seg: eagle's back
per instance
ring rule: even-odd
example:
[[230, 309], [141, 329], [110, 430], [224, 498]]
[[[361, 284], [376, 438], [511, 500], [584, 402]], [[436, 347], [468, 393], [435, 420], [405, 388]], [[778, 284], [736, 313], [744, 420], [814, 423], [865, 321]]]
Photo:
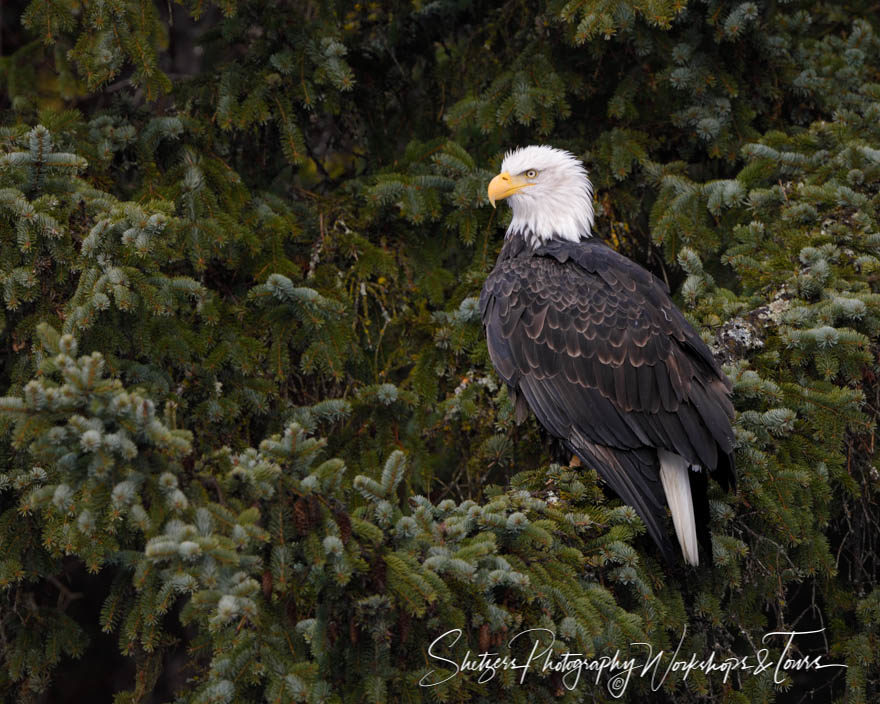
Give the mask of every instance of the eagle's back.
[[481, 293], [480, 304], [490, 355], [497, 372], [513, 392], [520, 417], [525, 403], [546, 430], [587, 463], [594, 466], [624, 501], [636, 507], [658, 544], [671, 552], [671, 544], [661, 526], [666, 507], [658, 473], [657, 449], [672, 451], [695, 465], [718, 471], [718, 477], [726, 486], [733, 482], [733, 434], [730, 421], [733, 416], [729, 383], [705, 344], [673, 303], [664, 284], [641, 267], [596, 240], [578, 242], [551, 241], [532, 250], [522, 235], [510, 235]]

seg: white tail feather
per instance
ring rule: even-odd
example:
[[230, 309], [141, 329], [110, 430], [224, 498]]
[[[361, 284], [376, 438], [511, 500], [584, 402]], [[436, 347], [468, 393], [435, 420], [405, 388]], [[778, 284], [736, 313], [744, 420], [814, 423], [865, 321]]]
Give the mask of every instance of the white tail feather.
[[660, 476], [668, 504], [670, 508], [676, 533], [685, 561], [689, 564], [695, 566], [699, 565], [699, 557], [694, 513], [688, 473], [689, 464], [682, 456], [663, 450], [658, 450], [660, 465]]

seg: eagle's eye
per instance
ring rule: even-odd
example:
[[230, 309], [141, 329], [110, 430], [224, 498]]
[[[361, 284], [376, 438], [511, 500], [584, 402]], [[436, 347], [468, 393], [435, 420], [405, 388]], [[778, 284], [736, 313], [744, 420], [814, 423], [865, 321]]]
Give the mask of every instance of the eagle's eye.
[[525, 174], [527, 178], [532, 179], [536, 178], [537, 174], [537, 170], [531, 169], [527, 171], [526, 170]]

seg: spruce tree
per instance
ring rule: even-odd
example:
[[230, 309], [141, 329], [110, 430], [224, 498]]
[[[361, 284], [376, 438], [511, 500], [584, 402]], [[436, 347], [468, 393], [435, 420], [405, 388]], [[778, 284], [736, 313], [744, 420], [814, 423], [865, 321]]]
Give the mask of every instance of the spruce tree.
[[[184, 2], [53, 3], [33, 0], [3, 7], [0, 111], [0, 262], [2, 355], [0, 417], [0, 696], [5, 701], [231, 702], [618, 701], [605, 679], [571, 682], [555, 672], [500, 670], [487, 682], [427, 657], [428, 644], [449, 630], [462, 635], [442, 653], [521, 652], [508, 642], [515, 633], [540, 627], [556, 634], [554, 650], [598, 658], [638, 642], [681, 653], [742, 658], [765, 646], [777, 658], [783, 643], [760, 641], [769, 630], [825, 630], [795, 652], [847, 665], [847, 670], [789, 671], [779, 686], [771, 674], [672, 672], [656, 693], [649, 678], [632, 677], [622, 699], [701, 702], [874, 701], [880, 693], [879, 474], [874, 446], [878, 402], [880, 122], [880, 38], [871, 3], [604, 1], [376, 3]], [[517, 427], [507, 391], [491, 371], [476, 299], [501, 243], [507, 210], [490, 208], [484, 190], [508, 148], [541, 141], [570, 150], [585, 162], [596, 188], [597, 234], [668, 282], [680, 306], [720, 359], [735, 389], [738, 485], [731, 493], [711, 484], [712, 564], [692, 574], [662, 563], [635, 512], [606, 493], [593, 468], [556, 465], [533, 420]], [[91, 672], [111, 673], [82, 695], [77, 689]]]

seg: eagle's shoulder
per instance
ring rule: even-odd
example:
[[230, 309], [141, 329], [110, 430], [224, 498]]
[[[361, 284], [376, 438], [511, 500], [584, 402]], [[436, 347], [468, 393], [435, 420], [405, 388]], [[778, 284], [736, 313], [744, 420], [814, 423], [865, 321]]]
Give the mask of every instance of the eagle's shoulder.
[[669, 298], [669, 289], [665, 283], [640, 265], [613, 249], [604, 242], [595, 238], [591, 238], [578, 242], [573, 242], [558, 240], [551, 240], [534, 250], [535, 255], [555, 258], [559, 262], [571, 261], [585, 272], [601, 277], [608, 285], [632, 292], [639, 290], [644, 293], [652, 293], [660, 301]]
[[604, 322], [612, 326], [625, 327], [640, 320], [644, 323], [653, 314], [660, 328], [668, 333], [674, 333], [675, 323], [686, 323], [671, 301], [666, 285], [651, 273], [599, 240], [592, 238], [577, 242], [553, 240], [532, 248], [527, 234], [515, 234], [506, 239], [495, 266], [484, 284], [480, 301], [484, 322], [493, 299], [504, 299], [508, 305], [540, 305], [546, 299], [552, 307], [581, 318], [589, 313], [589, 308], [597, 308], [610, 313], [612, 309], [624, 314], [624, 319], [594, 315], [589, 318], [595, 323]]

